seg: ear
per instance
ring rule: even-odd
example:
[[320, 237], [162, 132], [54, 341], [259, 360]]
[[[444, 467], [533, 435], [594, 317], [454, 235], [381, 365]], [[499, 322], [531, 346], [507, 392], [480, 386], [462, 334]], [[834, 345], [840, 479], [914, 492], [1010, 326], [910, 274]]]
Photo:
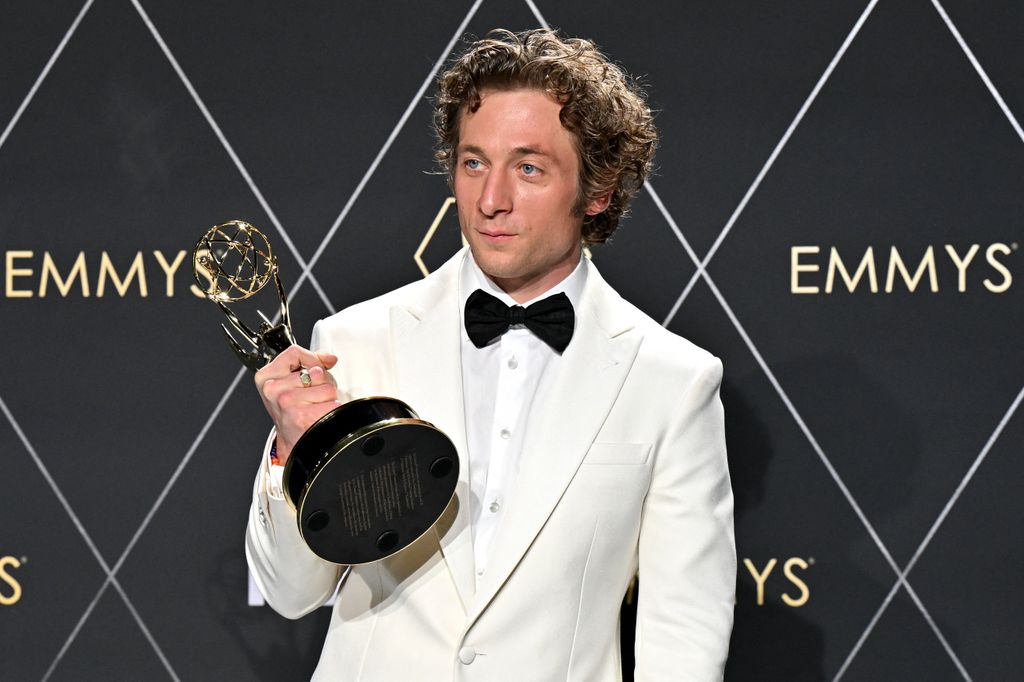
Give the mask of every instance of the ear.
[[609, 190], [608, 192], [588, 202], [586, 206], [585, 214], [589, 216], [597, 215], [606, 210], [610, 202], [613, 191]]

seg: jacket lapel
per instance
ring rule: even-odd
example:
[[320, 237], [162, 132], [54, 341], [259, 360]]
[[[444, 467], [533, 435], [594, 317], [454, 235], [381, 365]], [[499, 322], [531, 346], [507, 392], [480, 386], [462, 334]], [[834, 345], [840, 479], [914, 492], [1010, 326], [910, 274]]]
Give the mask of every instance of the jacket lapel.
[[462, 251], [435, 273], [433, 285], [405, 304], [393, 306], [390, 310], [391, 330], [398, 394], [421, 418], [435, 425], [449, 437], [458, 451], [460, 465], [455, 504], [454, 519], [450, 526], [436, 528], [442, 553], [448, 565], [464, 608], [475, 592], [474, 563], [469, 504], [469, 476], [462, 383], [460, 329], [458, 303], [458, 281]]
[[622, 300], [601, 278], [594, 267], [588, 264], [589, 271], [573, 338], [562, 356], [557, 369], [535, 403], [540, 408], [531, 414], [519, 472], [506, 514], [493, 542], [487, 569], [468, 615], [467, 626], [484, 610], [515, 568], [562, 496], [596, 437], [621, 388], [636, 355], [642, 336], [632, 325]]

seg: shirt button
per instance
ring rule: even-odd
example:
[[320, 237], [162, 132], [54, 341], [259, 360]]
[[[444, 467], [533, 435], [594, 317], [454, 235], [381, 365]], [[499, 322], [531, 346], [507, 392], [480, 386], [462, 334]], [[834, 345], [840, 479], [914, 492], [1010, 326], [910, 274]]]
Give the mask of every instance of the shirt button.
[[505, 440], [509, 440], [511, 436], [511, 432], [507, 429], [501, 429], [500, 433], [500, 437]]
[[515, 370], [518, 366], [518, 362], [517, 358], [513, 354], [508, 360], [507, 365], [509, 369]]
[[464, 647], [459, 650], [458, 657], [461, 663], [467, 665], [471, 664], [474, 660], [476, 656], [475, 650], [469, 647]]
[[499, 503], [497, 501], [493, 501], [490, 505], [489, 508], [490, 512], [495, 513], [499, 511], [500, 507]]

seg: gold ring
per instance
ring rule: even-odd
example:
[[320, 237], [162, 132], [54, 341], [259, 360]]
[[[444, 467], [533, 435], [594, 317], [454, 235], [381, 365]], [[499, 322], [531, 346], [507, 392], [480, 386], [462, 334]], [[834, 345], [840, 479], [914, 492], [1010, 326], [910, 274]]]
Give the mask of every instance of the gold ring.
[[300, 368], [299, 375], [301, 383], [304, 388], [310, 387], [312, 383], [312, 379], [311, 376], [306, 368]]

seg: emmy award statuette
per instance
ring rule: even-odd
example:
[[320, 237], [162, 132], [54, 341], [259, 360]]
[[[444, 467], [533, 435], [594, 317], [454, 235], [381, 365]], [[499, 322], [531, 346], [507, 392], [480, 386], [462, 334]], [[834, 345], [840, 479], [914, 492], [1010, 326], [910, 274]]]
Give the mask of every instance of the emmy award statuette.
[[[433, 425], [422, 420], [403, 401], [387, 397], [369, 397], [342, 404], [312, 425], [297, 441], [286, 464], [284, 474], [285, 497], [296, 512], [299, 533], [311, 550], [323, 559], [340, 564], [360, 564], [381, 560], [408, 546], [435, 523], [453, 497], [459, 470], [458, 454], [450, 440]], [[245, 366], [255, 372], [295, 342], [289, 321], [287, 297], [278, 272], [278, 264], [265, 235], [247, 222], [233, 220], [210, 228], [193, 249], [193, 271], [200, 288], [221, 310], [242, 344], [225, 324], [221, 327], [233, 351]], [[273, 279], [280, 302], [277, 323], [258, 312], [261, 319], [256, 330], [243, 323], [227, 304], [251, 298]]]

